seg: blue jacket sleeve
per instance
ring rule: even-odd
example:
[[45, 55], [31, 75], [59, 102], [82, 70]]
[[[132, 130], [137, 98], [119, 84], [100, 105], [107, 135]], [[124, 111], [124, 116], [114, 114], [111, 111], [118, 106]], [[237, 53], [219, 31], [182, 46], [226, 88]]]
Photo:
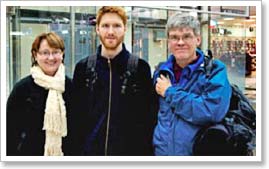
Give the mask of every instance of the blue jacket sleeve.
[[[219, 65], [216, 69], [212, 71], [211, 76], [203, 83], [205, 83], [204, 87], [199, 94], [189, 91], [184, 90], [178, 86], [172, 86], [167, 89], [165, 93], [165, 99], [172, 109], [175, 114], [179, 116], [185, 120], [194, 124], [201, 125], [206, 124], [210, 122], [218, 122], [222, 120], [226, 113], [229, 107], [231, 94], [231, 88], [227, 76], [226, 69], [224, 65]], [[195, 85], [202, 82], [197, 82], [193, 85]]]

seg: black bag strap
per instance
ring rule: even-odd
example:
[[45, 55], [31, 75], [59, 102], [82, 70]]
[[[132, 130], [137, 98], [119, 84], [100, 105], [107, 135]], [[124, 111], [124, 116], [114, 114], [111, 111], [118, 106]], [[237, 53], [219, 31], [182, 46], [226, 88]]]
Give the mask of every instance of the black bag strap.
[[97, 55], [95, 54], [89, 57], [88, 58], [87, 66], [86, 71], [91, 71], [91, 72], [95, 71], [96, 63], [97, 59]]
[[97, 78], [97, 73], [95, 69], [96, 69], [97, 55], [95, 54], [93, 55], [88, 57], [88, 59], [86, 69], [86, 80], [85, 78], [86, 87], [90, 87], [91, 91], [93, 91], [93, 87], [95, 83], [96, 82], [98, 77]]
[[204, 64], [205, 72], [207, 79], [210, 75], [211, 71], [213, 68], [213, 56], [211, 55], [205, 55], [204, 58]]
[[136, 56], [132, 54], [130, 54], [128, 61], [127, 67], [127, 71], [129, 71], [133, 74], [136, 73], [137, 69], [138, 63], [139, 58]]
[[123, 75], [123, 83], [121, 89], [121, 94], [125, 94], [126, 93], [126, 89], [128, 82], [129, 80], [130, 82], [130, 78], [132, 74], [133, 75], [136, 73], [138, 65], [139, 58], [136, 56], [132, 54], [130, 54], [128, 60], [127, 64], [127, 68], [124, 74]]

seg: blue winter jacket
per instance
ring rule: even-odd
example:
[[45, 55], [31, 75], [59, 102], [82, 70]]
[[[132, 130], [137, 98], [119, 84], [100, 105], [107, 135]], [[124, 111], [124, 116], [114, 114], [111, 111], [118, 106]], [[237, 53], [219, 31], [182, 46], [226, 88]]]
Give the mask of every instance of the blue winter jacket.
[[197, 61], [183, 68], [179, 82], [176, 83], [173, 71], [173, 63], [175, 62], [175, 58], [172, 54], [167, 61], [154, 73], [154, 81], [156, 84], [156, 78], [160, 76], [160, 72], [166, 72], [169, 76], [173, 85], [167, 89], [165, 93], [165, 97], [160, 96], [159, 101], [158, 123], [155, 128], [154, 133], [153, 143], [155, 151], [155, 155], [186, 155], [192, 155], [192, 148], [195, 135], [201, 127], [207, 124], [221, 121], [225, 115], [229, 107], [231, 94], [231, 88], [227, 76], [226, 68], [224, 64], [218, 60], [213, 60], [213, 68], [209, 77], [206, 78], [204, 64], [204, 55], [202, 51], [196, 49], [196, 52], [199, 57]]

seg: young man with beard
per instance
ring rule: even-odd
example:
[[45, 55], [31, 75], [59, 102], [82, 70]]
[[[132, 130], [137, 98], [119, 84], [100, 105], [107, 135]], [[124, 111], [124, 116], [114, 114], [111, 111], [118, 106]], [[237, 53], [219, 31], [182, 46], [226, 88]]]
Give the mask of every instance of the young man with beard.
[[149, 65], [143, 60], [137, 58], [137, 64], [135, 73], [129, 72], [130, 78], [126, 79], [128, 61], [132, 56], [123, 43], [124, 37], [126, 31], [127, 17], [123, 8], [114, 6], [110, 7], [106, 6], [100, 8], [97, 14], [96, 25], [96, 31], [100, 39], [101, 43], [97, 50], [96, 54], [83, 59], [76, 64], [73, 80], [75, 89], [76, 113], [77, 126], [74, 128], [76, 133], [81, 133], [75, 137], [80, 155], [153, 155], [151, 144], [155, 115], [151, 113], [151, 103], [152, 85], [150, 69]]

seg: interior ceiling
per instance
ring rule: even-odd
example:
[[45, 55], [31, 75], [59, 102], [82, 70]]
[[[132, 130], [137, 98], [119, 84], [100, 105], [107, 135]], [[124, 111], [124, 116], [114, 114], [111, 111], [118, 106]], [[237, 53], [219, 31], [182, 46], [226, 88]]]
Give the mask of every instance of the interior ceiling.
[[[250, 17], [248, 18], [243, 19], [241, 18], [235, 18], [232, 20], [225, 20], [223, 16], [221, 19], [218, 19], [218, 22], [224, 22], [221, 24], [226, 25], [224, 24], [231, 25], [236, 25], [241, 24], [243, 26], [251, 26], [255, 27], [256, 25], [256, 7], [254, 6], [250, 6]], [[239, 6], [231, 7], [230, 5], [229, 9], [238, 10], [245, 10], [245, 7], [237, 7]]]
[[[232, 10], [240, 12], [240, 11], [245, 12], [247, 6], [211, 6], [211, 10], [214, 11], [220, 11], [221, 9], [224, 10]], [[256, 15], [256, 7], [254, 6], [250, 6], [250, 16], [252, 16]]]

